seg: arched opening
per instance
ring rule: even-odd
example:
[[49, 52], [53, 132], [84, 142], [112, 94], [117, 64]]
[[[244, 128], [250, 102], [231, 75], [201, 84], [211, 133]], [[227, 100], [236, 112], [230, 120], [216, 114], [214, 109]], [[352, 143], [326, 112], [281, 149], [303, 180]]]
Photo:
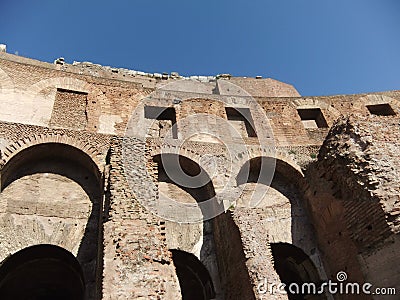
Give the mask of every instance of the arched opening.
[[213, 183], [207, 172], [198, 164], [192, 160], [184, 156], [170, 153], [166, 153], [153, 156], [153, 161], [157, 166], [157, 176], [159, 195], [159, 210], [165, 213], [165, 218], [180, 223], [200, 223], [211, 219], [224, 209], [222, 204], [216, 201]]
[[[211, 180], [206, 172], [194, 161], [184, 156], [173, 154], [161, 154], [153, 157], [153, 161], [157, 163], [158, 171], [158, 181], [169, 185], [172, 184], [183, 190], [187, 193], [197, 202], [202, 202], [210, 199], [215, 196], [214, 188]], [[189, 199], [175, 199], [179, 201], [185, 202]], [[182, 180], [178, 180], [183, 176], [187, 176]]]
[[70, 172], [64, 169], [65, 165], [72, 165], [77, 166], [83, 169], [92, 176], [99, 184], [101, 179], [101, 175], [98, 168], [89, 155], [88, 155], [78, 148], [65, 144], [59, 143], [43, 143], [26, 148], [11, 158], [1, 170], [1, 190], [3, 190], [11, 183], [17, 179], [29, 174], [40, 173], [59, 173], [76, 181], [79, 180], [78, 173], [80, 172]]
[[255, 157], [255, 158], [248, 160], [241, 168], [236, 178], [237, 184], [238, 186], [247, 183], [261, 183], [267, 185], [269, 185], [271, 181], [275, 168], [276, 159], [269, 157]]
[[[326, 277], [321, 261], [320, 253], [318, 249], [314, 227], [308, 213], [308, 207], [304, 200], [302, 190], [303, 178], [301, 172], [289, 163], [282, 160], [269, 157], [256, 157], [245, 163], [237, 177], [237, 185], [244, 185], [243, 194], [238, 202], [243, 204], [235, 214], [240, 220], [239, 226], [245, 224], [247, 228], [251, 228], [252, 234], [258, 237], [258, 245], [263, 245], [257, 250], [266, 253], [270, 252], [267, 246], [271, 243], [273, 258], [265, 256], [261, 262], [255, 262], [262, 271], [268, 279], [277, 280], [280, 276], [282, 283], [317, 282]], [[325, 299], [319, 294], [317, 298], [301, 295], [290, 295], [290, 299]], [[276, 159], [275, 169], [272, 173], [272, 181], [270, 171]], [[249, 207], [246, 203], [256, 203], [255, 207]]]
[[254, 206], [261, 207], [269, 207], [283, 205], [289, 206], [288, 211], [291, 211], [293, 216], [305, 215], [303, 201], [301, 201], [302, 197], [299, 188], [303, 179], [302, 174], [290, 164], [282, 160], [271, 157], [266, 157], [256, 157], [249, 160], [242, 166], [236, 178], [237, 185], [243, 187], [243, 191], [241, 199], [239, 199], [239, 204], [246, 206], [250, 203]]
[[77, 260], [71, 253], [60, 247], [52, 245], [36, 245], [24, 249], [10, 256], [3, 261], [0, 266], [0, 291], [1, 299], [6, 300], [50, 300], [54, 299], [61, 300], [79, 300], [84, 299], [85, 287], [83, 275], [80, 264]]
[[301, 173], [292, 166], [286, 162], [282, 160], [271, 157], [256, 157], [249, 160], [241, 167], [240, 171], [236, 177], [237, 185], [248, 183], [259, 183], [268, 185], [271, 184], [271, 180], [276, 179], [276, 176], [280, 175], [288, 179], [294, 183], [298, 183], [302, 177]]
[[321, 281], [317, 270], [310, 258], [299, 248], [293, 245], [286, 243], [271, 243], [270, 245], [274, 261], [274, 267], [280, 278], [281, 282], [286, 285], [285, 290], [287, 291], [289, 300], [321, 299], [327, 299], [323, 294], [317, 295]]
[[213, 284], [209, 273], [203, 264], [193, 254], [178, 250], [170, 250], [172, 253], [172, 257], [176, 270], [181, 290], [183, 300], [209, 300], [215, 298], [215, 293]]
[[45, 143], [29, 147], [21, 151], [11, 158], [1, 170], [0, 223], [3, 233], [0, 240], [0, 260], [11, 251], [16, 252], [27, 247], [38, 244], [49, 244], [61, 246], [75, 255], [81, 266], [84, 273], [87, 299], [95, 299], [101, 291], [100, 274], [102, 260], [101, 233], [102, 192], [101, 173], [91, 157], [78, 148], [63, 143]]
[[[194, 161], [184, 156], [173, 154], [164, 154], [153, 157], [153, 162], [157, 163], [159, 195], [162, 193], [170, 199], [184, 205], [174, 208], [174, 215], [178, 218], [166, 220], [166, 242], [169, 249], [179, 249], [173, 251], [174, 263], [176, 259], [177, 273], [180, 281], [184, 299], [213, 299], [204, 295], [211, 295], [210, 292], [197, 292], [191, 294], [190, 290], [191, 283], [196, 290], [200, 289], [200, 284], [196, 276], [207, 274], [209, 285], [213, 287], [212, 292], [217, 294], [222, 293], [219, 283], [219, 273], [217, 257], [215, 249], [214, 230], [214, 220], [206, 217], [213, 213], [208, 209], [213, 209], [218, 205], [214, 199], [215, 193], [213, 184], [206, 171]], [[179, 219], [180, 215], [194, 217], [192, 220], [180, 222]], [[196, 265], [204, 271], [190, 271]], [[190, 205], [196, 209], [185, 211], [186, 207]], [[202, 281], [205, 288], [207, 286], [203, 277]], [[209, 203], [210, 205], [201, 206]], [[193, 215], [189, 214], [193, 211]], [[207, 291], [211, 288], [206, 288]]]

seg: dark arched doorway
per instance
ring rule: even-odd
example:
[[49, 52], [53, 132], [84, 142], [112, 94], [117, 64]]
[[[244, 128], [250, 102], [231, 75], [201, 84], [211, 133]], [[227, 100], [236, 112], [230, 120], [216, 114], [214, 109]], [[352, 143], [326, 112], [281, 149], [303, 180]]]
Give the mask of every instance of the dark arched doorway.
[[0, 239], [0, 261], [4, 260], [8, 253], [15, 253], [30, 246], [41, 244], [59, 245], [75, 255], [84, 273], [87, 299], [98, 299], [101, 294], [102, 250], [101, 238], [102, 234], [103, 184], [102, 175], [95, 161], [83, 150], [67, 144], [51, 142], [33, 145], [18, 152], [10, 158], [1, 170], [0, 217], [0, 225], [2, 232]]
[[215, 298], [215, 293], [214, 288], [211, 277], [207, 270], [202, 263], [198, 260], [196, 256], [187, 252], [178, 250], [170, 250], [172, 253], [172, 257], [176, 270], [181, 289], [182, 297], [183, 300], [209, 300]]
[[[177, 266], [176, 270], [181, 283], [184, 299], [214, 299], [204, 295], [211, 294], [202, 292], [201, 284], [195, 277], [199, 274], [207, 274], [209, 281], [213, 283], [212, 294], [219, 296], [222, 292], [220, 285], [220, 277], [214, 237], [214, 219], [208, 219], [215, 211], [223, 209], [214, 197], [215, 193], [213, 183], [207, 173], [199, 164], [187, 157], [170, 153], [153, 156], [153, 160], [157, 165], [159, 198], [162, 194], [168, 197], [170, 202], [175, 201], [176, 206], [173, 212], [177, 217], [176, 219], [166, 220], [165, 226], [166, 230], [166, 242], [169, 249], [180, 249], [172, 253]], [[198, 269], [205, 269], [201, 273], [194, 269], [194, 265]], [[184, 288], [191, 284], [187, 282], [193, 282], [193, 288]], [[201, 291], [192, 294], [192, 289]]]
[[[271, 243], [270, 245], [274, 261], [274, 266], [280, 278], [281, 282], [285, 284], [286, 286], [285, 290], [287, 291], [289, 300], [321, 299], [326, 299], [325, 294], [318, 294], [319, 288], [321, 284], [321, 281], [317, 270], [310, 258], [299, 248], [293, 245], [286, 243]], [[303, 284], [307, 283], [303, 289]], [[288, 287], [292, 284], [292, 288]], [[315, 284], [312, 286], [308, 284]]]
[[3, 261], [0, 267], [0, 299], [5, 300], [79, 300], [84, 299], [85, 288], [83, 274], [79, 263], [75, 257], [68, 251], [60, 247], [52, 245], [36, 245], [24, 249], [10, 256]]

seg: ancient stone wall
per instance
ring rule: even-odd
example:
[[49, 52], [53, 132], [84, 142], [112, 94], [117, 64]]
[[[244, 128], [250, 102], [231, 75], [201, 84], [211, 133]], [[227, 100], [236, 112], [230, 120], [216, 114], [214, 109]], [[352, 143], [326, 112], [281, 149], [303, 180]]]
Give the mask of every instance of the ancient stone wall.
[[[325, 254], [325, 259], [332, 276], [336, 272], [344, 269], [354, 281], [368, 282], [376, 286], [392, 286], [398, 288], [399, 284], [397, 275], [399, 271], [394, 262], [399, 259], [398, 254], [392, 251], [398, 244], [398, 228], [399, 204], [398, 173], [399, 168], [397, 156], [399, 132], [397, 128], [399, 121], [398, 116], [375, 116], [353, 117], [340, 119], [333, 127], [319, 153], [318, 161], [311, 166], [307, 172], [308, 183], [307, 194], [312, 213], [315, 217], [315, 223], [322, 250]], [[377, 296], [373, 299], [382, 299]]]
[[[106, 213], [103, 227], [104, 245], [103, 299], [178, 299], [178, 284], [169, 252], [166, 246], [165, 229], [165, 221], [156, 217], [139, 205], [134, 194], [125, 178], [122, 158], [121, 139], [114, 139], [111, 144], [110, 153], [107, 194], [109, 198], [106, 203]], [[143, 155], [140, 141], [130, 141], [129, 146], [132, 162], [139, 161]], [[143, 174], [138, 173], [134, 179], [140, 185]]]
[[[47, 244], [60, 247], [70, 253], [82, 270], [87, 299], [177, 299], [189, 297], [191, 289], [209, 299], [291, 299], [284, 295], [261, 294], [257, 286], [266, 279], [277, 284], [295, 276], [299, 282], [318, 282], [336, 278], [337, 271], [345, 271], [353, 282], [370, 282], [376, 286], [393, 286], [400, 289], [397, 269], [400, 224], [399, 169], [398, 153], [400, 100], [400, 91], [369, 94], [310, 97], [300, 96], [293, 86], [268, 78], [235, 78], [228, 74], [187, 78], [174, 74], [152, 74], [85, 63], [66, 64], [62, 59], [50, 64], [0, 52], [0, 261], [6, 262], [24, 249]], [[176, 169], [182, 168], [181, 178], [170, 178], [167, 171], [168, 161], [161, 158], [176, 158]], [[188, 175], [205, 184], [199, 187], [185, 186], [180, 180]], [[336, 295], [335, 299], [358, 299], [354, 296]], [[306, 299], [333, 299], [330, 295], [316, 297]], [[371, 299], [363, 294], [359, 299]], [[191, 223], [197, 217], [201, 222]], [[212, 205], [204, 206], [211, 199]]]
[[[152, 92], [157, 86], [178, 80], [170, 77], [166, 79], [147, 77], [153, 84], [149, 86], [143, 83], [144, 75], [125, 76], [111, 71], [98, 73], [85, 72], [76, 66], [68, 65], [53, 65], [35, 61], [4, 53], [0, 53], [0, 75], [2, 79], [0, 96], [4, 106], [0, 113], [0, 120], [50, 127], [54, 126], [68, 128], [72, 125], [55, 124], [53, 119], [62, 111], [62, 97], [69, 95], [82, 95], [87, 94], [86, 98], [77, 102], [69, 107], [70, 111], [77, 119], [75, 129], [81, 129], [86, 121], [85, 131], [92, 132], [123, 135], [128, 121], [133, 111], [141, 100]], [[398, 108], [399, 92], [389, 92], [367, 95], [355, 95], [320, 97], [300, 97], [297, 92], [285, 93], [278, 93], [277, 82], [269, 79], [246, 79], [240, 80], [232, 78], [211, 79], [203, 84], [216, 86], [218, 82], [227, 82], [232, 86], [241, 83], [240, 87], [246, 91], [247, 85], [241, 82], [248, 82], [252, 86], [252, 81], [261, 82], [265, 90], [271, 82], [274, 93], [261, 96], [256, 91], [252, 94], [264, 109], [272, 128], [276, 144], [284, 146], [293, 145], [318, 145], [322, 143], [328, 129], [339, 116], [354, 113], [370, 114], [366, 105], [388, 104]], [[215, 93], [229, 98], [230, 94], [219, 93], [207, 88], [199, 93]], [[183, 107], [190, 104], [185, 102], [176, 106], [183, 112], [188, 110]], [[225, 112], [219, 108], [218, 116], [226, 118]], [[171, 98], [171, 103], [162, 103], [161, 107], [173, 107]], [[181, 113], [176, 111], [178, 121]], [[303, 116], [299, 115], [299, 110], [303, 110]], [[203, 113], [210, 113], [207, 108]], [[249, 96], [252, 90], [249, 86]], [[195, 111], [195, 105], [190, 107]]]

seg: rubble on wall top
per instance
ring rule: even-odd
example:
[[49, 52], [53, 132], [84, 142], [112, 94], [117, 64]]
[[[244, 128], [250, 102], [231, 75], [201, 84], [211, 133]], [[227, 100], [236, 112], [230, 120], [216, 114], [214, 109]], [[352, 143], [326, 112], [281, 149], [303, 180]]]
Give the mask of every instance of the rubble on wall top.
[[[72, 65], [89, 71], [93, 70], [94, 72], [97, 70], [105, 71], [111, 73], [118, 74], [124, 76], [143, 76], [152, 78], [157, 79], [187, 79], [194, 80], [205, 83], [214, 82], [219, 79], [226, 79], [228, 80], [234, 77], [230, 74], [226, 73], [219, 74], [214, 76], [204, 76], [200, 75], [184, 76], [181, 75], [177, 72], [165, 73], [150, 73], [136, 70], [132, 70], [124, 68], [117, 68], [109, 66], [105, 66], [97, 64], [90, 62], [83, 62], [73, 61]], [[64, 58], [60, 57], [53, 62], [56, 64], [66, 64]], [[263, 76], [256, 76], [255, 79], [263, 79]], [[240, 77], [245, 79], [249, 77]]]
[[[215, 76], [190, 76], [188, 77], [182, 76], [177, 72], [165, 73], [149, 73], [141, 71], [127, 69], [125, 68], [117, 68], [108, 66], [104, 66], [90, 62], [80, 62], [74, 61], [72, 65], [76, 67], [82, 68], [86, 70], [94, 70], [92, 71], [100, 70], [121, 75], [126, 76], [144, 76], [156, 79], [186, 79], [197, 80], [201, 82], [211, 82], [216, 80], [218, 78]], [[63, 57], [55, 60], [54, 64], [65, 64]]]
[[140, 71], [101, 65], [90, 62], [79, 62], [75, 61], [71, 64], [67, 64], [62, 57], [55, 60], [54, 63], [60, 65], [63, 70], [68, 69], [70, 65], [75, 68], [74, 72], [99, 77], [109, 77], [122, 79], [126, 80], [141, 81], [141, 84], [145, 84], [149, 87], [153, 87], [163, 80], [169, 80], [184, 79], [191, 80], [207, 84], [215, 85], [220, 82], [218, 88], [220, 92], [231, 95], [238, 95], [238, 91], [233, 92], [226, 86], [224, 90], [222, 87], [224, 81], [230, 81], [237, 86], [239, 90], [245, 90], [253, 96], [260, 97], [299, 97], [300, 95], [294, 87], [285, 83], [269, 78], [263, 78], [262, 76], [250, 77], [235, 77], [230, 74], [225, 73], [214, 76], [181, 76], [178, 72], [164, 73], [148, 73]]
[[[105, 66], [98, 64], [86, 61], [82, 62], [74, 61], [71, 65], [83, 69], [86, 71], [92, 71], [92, 75], [96, 75], [96, 71], [103, 71], [111, 73], [118, 74], [124, 76], [143, 76], [152, 78], [157, 79], [187, 79], [196, 80], [200, 82], [214, 82], [218, 79], [228, 79], [235, 77], [230, 74], [226, 73], [219, 74], [214, 76], [195, 75], [187, 76], [182, 76], [177, 72], [165, 73], [151, 73], [123, 68], [117, 68], [109, 66]], [[54, 64], [64, 65], [68, 65], [65, 61], [63, 57], [55, 59]], [[254, 78], [258, 79], [262, 78], [262, 76], [257, 76]], [[246, 76], [241, 78], [247, 78]]]
[[[42, 62], [34, 59], [22, 57], [0, 52], [1, 58], [26, 64], [31, 64], [42, 67], [55, 69], [80, 75], [91, 76], [106, 79], [112, 79], [132, 82], [140, 85], [145, 88], [153, 89], [166, 83], [166, 81], [183, 80], [190, 80], [199, 82], [205, 84], [205, 88], [213, 93], [216, 92], [232, 95], [238, 95], [238, 90], [242, 89], [246, 91], [254, 97], [299, 97], [300, 95], [292, 85], [270, 78], [262, 78], [262, 76], [250, 77], [238, 77], [225, 73], [212, 76], [181, 76], [178, 72], [162, 73], [151, 73], [123, 68], [117, 68], [109, 66], [105, 66], [86, 61], [82, 62], [75, 61], [71, 64], [66, 62], [63, 56], [54, 60], [52, 65], [47, 62]], [[220, 88], [228, 81], [236, 86], [233, 91], [228, 88], [224, 90]]]

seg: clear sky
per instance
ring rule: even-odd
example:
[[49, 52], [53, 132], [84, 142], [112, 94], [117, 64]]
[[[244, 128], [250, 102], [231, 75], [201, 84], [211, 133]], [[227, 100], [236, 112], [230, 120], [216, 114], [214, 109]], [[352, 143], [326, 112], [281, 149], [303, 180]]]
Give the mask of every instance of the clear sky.
[[229, 73], [235, 76], [257, 76], [270, 77], [293, 84], [302, 95], [321, 95], [344, 94], [393, 90], [400, 90], [400, 0], [167, 0], [96, 0], [0, 0], [0, 43], [7, 44], [7, 52], [46, 61], [53, 62], [56, 57], [65, 57], [67, 62], [85, 61], [149, 72], [178, 72], [182, 75], [214, 75], [222, 73]]

